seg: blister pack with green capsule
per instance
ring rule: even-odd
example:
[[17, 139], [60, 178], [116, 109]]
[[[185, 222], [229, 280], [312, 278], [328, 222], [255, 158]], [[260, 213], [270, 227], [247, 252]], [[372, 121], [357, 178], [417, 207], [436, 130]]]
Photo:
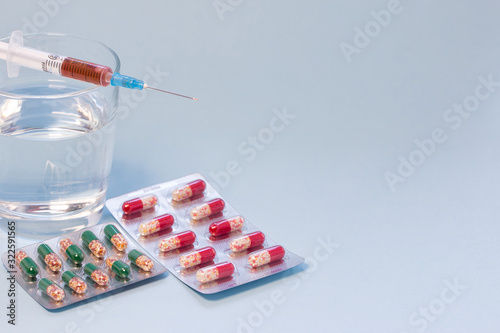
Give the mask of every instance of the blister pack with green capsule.
[[[165, 272], [166, 268], [157, 260], [143, 255], [146, 251], [134, 240], [129, 238], [123, 229], [115, 223], [108, 223], [87, 228], [43, 241], [17, 249], [13, 259], [11, 253], [3, 253], [2, 258], [3, 264], [18, 283], [25, 290], [40, 304], [47, 309], [59, 309], [75, 303], [83, 301], [104, 293], [152, 278]], [[118, 250], [108, 236], [110, 230], [120, 235], [120, 239], [125, 246]]]

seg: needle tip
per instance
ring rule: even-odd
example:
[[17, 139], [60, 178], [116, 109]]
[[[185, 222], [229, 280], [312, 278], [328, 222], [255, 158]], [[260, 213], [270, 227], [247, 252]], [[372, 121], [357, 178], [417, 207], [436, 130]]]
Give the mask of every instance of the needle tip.
[[198, 101], [200, 100], [197, 98], [193, 98], [193, 100]]

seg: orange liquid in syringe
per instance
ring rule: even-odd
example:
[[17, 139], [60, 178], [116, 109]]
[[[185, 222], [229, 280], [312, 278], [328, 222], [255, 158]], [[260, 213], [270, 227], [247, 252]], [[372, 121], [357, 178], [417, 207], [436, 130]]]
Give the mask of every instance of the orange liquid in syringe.
[[62, 76], [102, 86], [107, 86], [110, 84], [110, 80], [113, 73], [112, 69], [109, 67], [96, 64], [72, 58], [65, 58], [61, 65], [61, 74]]

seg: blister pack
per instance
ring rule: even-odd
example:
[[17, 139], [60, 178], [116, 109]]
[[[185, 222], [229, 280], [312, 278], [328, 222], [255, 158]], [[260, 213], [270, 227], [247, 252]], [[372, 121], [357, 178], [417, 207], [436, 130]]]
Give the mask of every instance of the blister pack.
[[104, 293], [145, 280], [164, 273], [167, 269], [154, 258], [148, 255], [144, 249], [134, 240], [129, 237], [120, 226], [115, 223], [109, 223], [86, 228], [46, 240], [17, 249], [15, 253], [7, 252], [2, 255], [2, 261], [7, 270], [16, 280], [21, 287], [41, 305], [47, 309], [59, 309]]
[[147, 252], [160, 261], [175, 276], [190, 287], [204, 294], [212, 294], [269, 276], [296, 266], [305, 261], [303, 258], [293, 253], [271, 239], [226, 202], [208, 182], [199, 174], [193, 174], [188, 176], [140, 190], [107, 200], [106, 205], [115, 218], [125, 229], [134, 238], [145, 248]]

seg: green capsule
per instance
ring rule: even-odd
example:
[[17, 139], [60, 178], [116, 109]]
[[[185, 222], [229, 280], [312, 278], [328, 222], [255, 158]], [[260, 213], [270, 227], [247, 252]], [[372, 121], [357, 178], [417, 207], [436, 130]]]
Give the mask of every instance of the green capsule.
[[81, 294], [85, 293], [88, 287], [85, 281], [82, 280], [79, 276], [74, 273], [70, 271], [67, 271], [63, 273], [62, 278], [63, 282], [77, 293]]
[[147, 272], [151, 271], [154, 265], [153, 261], [148, 257], [139, 251], [134, 249], [129, 252], [128, 256], [129, 260], [135, 264], [143, 270]]
[[25, 273], [29, 276], [34, 277], [38, 274], [38, 268], [36, 264], [31, 258], [28, 257], [21, 261], [20, 266], [24, 272]]
[[76, 274], [70, 271], [65, 271], [62, 275], [62, 279], [65, 284], [69, 284], [69, 282], [72, 278], [77, 277], [79, 277]]
[[38, 286], [40, 290], [41, 290], [45, 293], [50, 297], [56, 301], [61, 301], [65, 296], [65, 291], [52, 281], [46, 278], [42, 278], [39, 282]]
[[37, 251], [39, 255], [43, 258], [44, 258], [48, 255], [55, 252], [46, 244], [42, 244], [38, 246]]
[[106, 236], [115, 247], [120, 251], [125, 251], [128, 245], [128, 243], [125, 238], [118, 230], [114, 225], [109, 224], [104, 228], [104, 232]]
[[25, 251], [19, 250], [16, 255], [16, 260], [18, 264], [21, 268], [25, 274], [31, 277], [36, 277], [38, 273], [38, 268], [35, 262], [29, 257]]
[[38, 253], [43, 259], [49, 269], [54, 272], [59, 272], [62, 268], [62, 262], [60, 259], [54, 252], [47, 244], [42, 244], [38, 246], [37, 251]]
[[76, 245], [72, 244], [74, 245], [70, 245], [66, 250], [66, 253], [71, 260], [76, 264], [79, 264], [83, 262], [84, 258], [84, 254], [80, 248]]
[[59, 244], [62, 250], [66, 253], [68, 257], [73, 263], [78, 265], [82, 263], [84, 259], [84, 254], [80, 248], [76, 245], [72, 243], [73, 242], [69, 239], [62, 239]]
[[110, 257], [109, 256], [106, 260], [106, 265], [121, 278], [127, 278], [130, 273], [130, 266], [123, 262], [123, 261]]
[[97, 269], [98, 269], [98, 267], [92, 263], [89, 263], [84, 266], [84, 273], [89, 276], [91, 276], [92, 272]]
[[95, 234], [88, 230], [82, 233], [81, 236], [82, 241], [95, 256], [99, 258], [103, 258], [105, 256], [106, 252], [106, 248], [95, 235]]
[[128, 254], [128, 257], [130, 261], [135, 263], [138, 258], [144, 254], [139, 251], [134, 249], [135, 250], [131, 250]]
[[120, 233], [119, 232], [115, 226], [110, 224], [105, 226], [104, 231], [105, 235], [109, 238], [107, 239], [111, 239], [113, 235], [118, 234], [116, 233]]
[[54, 284], [54, 282], [47, 278], [42, 278], [39, 282], [38, 287], [44, 292], [46, 292], [47, 287], [50, 285]]
[[96, 283], [101, 286], [107, 286], [109, 283], [109, 277], [96, 266], [91, 263], [89, 263], [84, 266], [84, 273], [90, 277]]
[[94, 240], [98, 240], [98, 239], [94, 233], [93, 233], [89, 230], [85, 231], [81, 234], [81, 236], [82, 240], [86, 247], [87, 245], [87, 248], [89, 244]]

